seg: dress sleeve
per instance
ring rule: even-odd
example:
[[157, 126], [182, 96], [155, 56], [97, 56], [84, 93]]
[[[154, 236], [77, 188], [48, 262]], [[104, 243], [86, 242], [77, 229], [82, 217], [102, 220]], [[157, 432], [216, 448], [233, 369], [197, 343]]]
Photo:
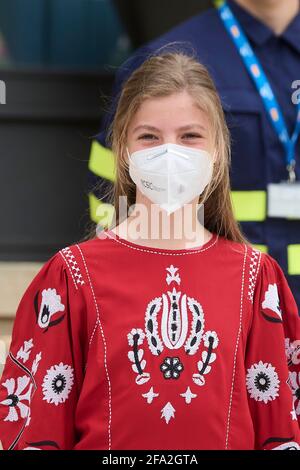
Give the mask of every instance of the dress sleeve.
[[18, 450], [37, 449], [42, 450], [71, 449], [74, 444], [74, 414], [83, 374], [83, 339], [86, 332], [84, 299], [80, 289], [76, 289], [62, 257], [59, 252], [44, 264], [25, 292], [18, 306], [13, 329], [11, 346], [0, 382], [0, 439], [5, 450]]
[[282, 270], [276, 261], [267, 254], [263, 254], [261, 267], [256, 284], [254, 295], [252, 324], [249, 330], [246, 353], [246, 383], [250, 412], [252, 417], [255, 435], [255, 449], [281, 450], [285, 449], [300, 450], [300, 437], [298, 420], [300, 413], [300, 386], [299, 382], [300, 378], [299, 366], [300, 360], [300, 323], [297, 306]]

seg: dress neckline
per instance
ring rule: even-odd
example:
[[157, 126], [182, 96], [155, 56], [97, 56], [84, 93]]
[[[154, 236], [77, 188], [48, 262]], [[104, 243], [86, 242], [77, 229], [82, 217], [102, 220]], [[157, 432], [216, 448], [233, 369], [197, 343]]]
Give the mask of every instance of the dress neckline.
[[130, 241], [120, 236], [114, 232], [110, 229], [106, 229], [102, 231], [101, 239], [105, 235], [109, 238], [122, 245], [126, 246], [131, 249], [139, 251], [151, 253], [155, 254], [176, 255], [182, 255], [195, 254], [199, 253], [204, 252], [216, 245], [219, 239], [219, 235], [213, 231], [211, 238], [207, 242], [200, 246], [190, 248], [176, 249], [161, 248], [155, 247], [151, 247]]

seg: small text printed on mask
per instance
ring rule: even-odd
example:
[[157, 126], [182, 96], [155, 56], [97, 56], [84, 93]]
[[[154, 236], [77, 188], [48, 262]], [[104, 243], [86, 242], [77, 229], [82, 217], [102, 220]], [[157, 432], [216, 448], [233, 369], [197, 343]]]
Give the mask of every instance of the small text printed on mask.
[[142, 185], [146, 188], [151, 189], [149, 190], [160, 191], [165, 191], [165, 188], [160, 188], [156, 186], [154, 186], [152, 182], [145, 180], [141, 180]]

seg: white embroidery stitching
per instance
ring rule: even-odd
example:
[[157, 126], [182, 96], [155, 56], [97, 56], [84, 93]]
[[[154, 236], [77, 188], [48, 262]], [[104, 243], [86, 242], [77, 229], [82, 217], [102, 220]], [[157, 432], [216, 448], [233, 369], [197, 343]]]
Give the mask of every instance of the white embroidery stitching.
[[71, 247], [66, 247], [60, 251], [65, 255], [67, 263], [69, 264], [74, 275], [74, 278], [77, 284], [84, 285], [85, 283], [79, 267], [74, 255], [73, 254], [70, 248]]
[[219, 238], [218, 234], [214, 241], [205, 248], [199, 250], [195, 250], [187, 251], [182, 253], [178, 253], [170, 252], [172, 253], [161, 251], [154, 251], [139, 247], [134, 247], [116, 238], [112, 237], [107, 233], [107, 236], [112, 240], [116, 241], [116, 242], [134, 250], [150, 253], [155, 254], [170, 256], [177, 256], [190, 255], [198, 253], [204, 252], [213, 247], [217, 242]]
[[[8, 356], [9, 359], [20, 368], [28, 374], [31, 378], [33, 385], [33, 391], [31, 397], [31, 402], [37, 389], [37, 386], [34, 378], [32, 374], [28, 368], [22, 364], [13, 356], [11, 352], [10, 352]], [[8, 448], [8, 450], [13, 450], [16, 446], [20, 439], [25, 429], [27, 422], [25, 419], [22, 427], [18, 434], [12, 443]], [[29, 415], [30, 413], [30, 406], [29, 408]]]
[[78, 288], [76, 284], [76, 282], [71, 269], [65, 257], [61, 251], [59, 251], [59, 252], [65, 263], [69, 271], [71, 276], [76, 290], [78, 290]]
[[231, 387], [229, 404], [227, 422], [225, 449], [228, 449], [229, 436], [230, 430], [230, 423], [232, 404], [236, 369], [236, 364], [239, 341], [242, 329], [243, 307], [244, 289], [245, 275], [245, 271], [247, 252], [247, 245], [244, 245], [245, 252], [244, 257], [243, 265], [242, 280], [241, 292], [240, 303], [240, 310], [239, 327], [237, 337], [235, 350], [234, 357], [234, 361]]
[[256, 282], [257, 275], [258, 273], [261, 255], [261, 251], [252, 248], [251, 255], [250, 265], [249, 270], [249, 280], [248, 299], [249, 299], [252, 304], [253, 302], [254, 290]]
[[102, 324], [101, 325], [99, 310], [92, 282], [89, 274], [88, 267], [81, 249], [78, 243], [76, 246], [80, 253], [84, 264], [87, 276], [90, 286], [95, 306], [97, 316], [97, 320], [102, 338], [104, 347], [104, 363], [107, 381], [108, 382], [109, 400], [109, 411], [108, 434], [108, 445], [110, 451], [111, 449], [111, 432], [112, 410], [112, 397], [110, 377], [109, 376], [107, 362], [107, 346]]

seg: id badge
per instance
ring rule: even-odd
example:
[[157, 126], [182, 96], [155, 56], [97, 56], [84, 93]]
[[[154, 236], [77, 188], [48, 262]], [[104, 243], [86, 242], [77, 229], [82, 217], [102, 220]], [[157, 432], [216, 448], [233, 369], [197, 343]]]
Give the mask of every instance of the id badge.
[[272, 183], [267, 185], [268, 199], [268, 217], [287, 218], [293, 218], [300, 219], [300, 182], [283, 182], [275, 184]]

